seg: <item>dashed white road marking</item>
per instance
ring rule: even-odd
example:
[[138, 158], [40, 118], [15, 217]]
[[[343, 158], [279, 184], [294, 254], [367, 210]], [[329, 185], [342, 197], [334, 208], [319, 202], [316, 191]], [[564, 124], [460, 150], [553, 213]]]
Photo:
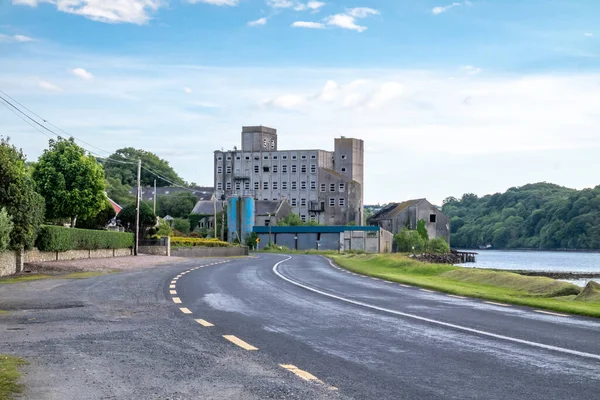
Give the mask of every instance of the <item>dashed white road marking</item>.
[[545, 344], [512, 337], [450, 323], [437, 320], [430, 318], [377, 306], [359, 301], [332, 294], [303, 284], [295, 281], [283, 275], [278, 271], [278, 267], [285, 262], [293, 258], [289, 256], [274, 265], [272, 270], [277, 276], [291, 284], [322, 295], [331, 298], [363, 307], [428, 323], [488, 337], [548, 350], [559, 352], [565, 354], [574, 355], [591, 359], [600, 360], [600, 355]]
[[432, 290], [426, 289], [420, 289], [418, 290], [431, 293], [436, 293]]
[[172, 299], [174, 303], [179, 304], [183, 303], [182, 302], [180, 298], [178, 297], [173, 297]]
[[467, 297], [456, 295], [448, 294], [449, 298], [450, 297], [461, 299], [467, 299]]
[[556, 316], [564, 317], [568, 317], [571, 315], [546, 311], [544, 310], [534, 310], [534, 312], [546, 314]]
[[170, 290], [170, 294], [172, 295], [176, 295], [177, 293], [177, 291], [175, 290]]
[[489, 301], [484, 301], [484, 303], [498, 306], [507, 307], [511, 307], [511, 305], [500, 303]]
[[185, 314], [192, 314], [192, 311], [187, 308], [183, 307], [179, 309], [181, 310], [179, 311], [181, 311]]
[[212, 327], [215, 325], [203, 319], [195, 319], [196, 322], [205, 327]]
[[171, 289], [175, 289], [176, 287], [176, 285], [174, 284], [172, 284], [168, 287]]

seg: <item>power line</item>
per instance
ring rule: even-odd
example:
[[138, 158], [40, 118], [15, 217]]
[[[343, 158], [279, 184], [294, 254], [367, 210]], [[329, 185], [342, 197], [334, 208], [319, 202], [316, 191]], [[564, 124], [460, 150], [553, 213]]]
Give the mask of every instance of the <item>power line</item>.
[[6, 108], [23, 121], [40, 133], [51, 139], [54, 138], [41, 130], [26, 119], [17, 113], [16, 111], [9, 107], [9, 105], [5, 103], [4, 99], [1, 99], [0, 103], [6, 107]]

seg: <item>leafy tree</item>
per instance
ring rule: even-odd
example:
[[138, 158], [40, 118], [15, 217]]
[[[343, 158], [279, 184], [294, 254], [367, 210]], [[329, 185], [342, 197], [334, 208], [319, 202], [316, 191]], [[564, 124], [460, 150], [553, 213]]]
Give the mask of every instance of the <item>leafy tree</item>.
[[258, 235], [255, 233], [257, 232], [251, 232], [248, 236], [246, 241], [246, 245], [249, 249], [253, 250], [256, 249], [257, 243], [256, 239], [257, 241]]
[[[102, 161], [104, 166], [107, 179], [115, 179], [124, 185], [134, 188], [137, 184], [137, 161], [139, 158], [142, 162], [141, 181], [141, 186], [153, 186], [155, 178], [159, 187], [169, 186], [173, 183], [179, 185], [184, 185], [185, 183], [172, 168], [167, 161], [160, 158], [154, 153], [147, 151], [129, 147], [120, 149], [110, 156]], [[160, 178], [148, 170], [152, 171], [166, 179]]]
[[173, 222], [173, 227], [175, 230], [187, 235], [190, 233], [190, 221], [187, 219], [179, 218], [175, 218]]
[[160, 219], [158, 229], [155, 234], [160, 237], [171, 236], [173, 232], [173, 229], [169, 223], [163, 219]]
[[[140, 218], [139, 223], [140, 237], [144, 236], [146, 231], [156, 224], [156, 217], [151, 208], [146, 204], [140, 201]], [[136, 212], [136, 205], [126, 205], [117, 216], [121, 223], [128, 231], [132, 232], [135, 230]]]
[[85, 219], [95, 216], [102, 209], [105, 199], [105, 187], [104, 176], [102, 167], [92, 155], [86, 155], [85, 150], [76, 144], [73, 138], [67, 139], [58, 138], [57, 140], [50, 139], [49, 146], [38, 160], [32, 175], [39, 193], [44, 197], [46, 206], [46, 218], [51, 219], [70, 218], [72, 228], [76, 226], [77, 217]]
[[450, 247], [449, 245], [444, 238], [440, 237], [438, 237], [430, 240], [428, 246], [428, 250], [431, 252], [438, 254], [445, 254], [450, 252]]
[[0, 252], [7, 250], [10, 242], [10, 235], [13, 228], [13, 224], [12, 219], [7, 213], [5, 208], [0, 209]]
[[429, 237], [428, 232], [426, 228], [426, 221], [422, 219], [421, 219], [417, 221], [417, 231], [423, 240], [427, 242], [428, 240], [429, 242]]
[[128, 205], [135, 203], [135, 196], [131, 194], [132, 187], [121, 183], [121, 182], [118, 178], [109, 176], [105, 178], [106, 187], [106, 191], [109, 198], [110, 198], [122, 207]]
[[10, 144], [8, 139], [0, 138], [0, 203], [12, 218], [13, 226], [10, 235], [10, 248], [15, 250], [32, 248], [44, 215], [44, 200], [34, 189], [34, 183], [31, 178], [25, 163], [25, 157], [22, 151]]
[[116, 214], [113, 207], [109, 201], [105, 199], [103, 206], [99, 213], [94, 216], [83, 219], [79, 219], [77, 223], [78, 228], [98, 230], [104, 230], [110, 220], [114, 218]]
[[301, 219], [298, 214], [291, 213], [286, 217], [282, 219], [278, 222], [278, 226], [301, 226], [305, 224], [301, 221]]
[[[205, 217], [202, 216], [197, 214], [190, 214], [188, 217], [190, 224], [190, 230], [193, 232], [197, 231], [199, 228], [199, 224], [201, 219]], [[203, 235], [204, 238], [207, 235]]]
[[173, 195], [165, 195], [158, 197], [157, 206], [157, 214], [162, 217], [169, 215], [175, 218], [187, 218], [190, 214], [198, 200], [191, 192], [179, 192]]
[[396, 251], [403, 252], [422, 252], [426, 250], [427, 242], [423, 238], [417, 231], [413, 230], [403, 229], [398, 234], [394, 235], [393, 240], [393, 245]]

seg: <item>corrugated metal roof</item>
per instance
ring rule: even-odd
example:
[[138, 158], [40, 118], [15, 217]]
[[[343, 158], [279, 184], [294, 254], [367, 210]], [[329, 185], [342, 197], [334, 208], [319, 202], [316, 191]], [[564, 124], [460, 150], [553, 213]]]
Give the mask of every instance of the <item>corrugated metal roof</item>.
[[[199, 200], [191, 212], [191, 214], [204, 215], [214, 215], [214, 209], [215, 205], [213, 201], [209, 200]], [[218, 213], [223, 210], [222, 201], [216, 201], [216, 212]]]
[[419, 203], [425, 199], [423, 198], [419, 199], [408, 200], [400, 203], [391, 203], [386, 206], [369, 218], [369, 220], [381, 220], [390, 219], [407, 208], [414, 205]]
[[282, 201], [257, 200], [259, 201], [255, 201], [255, 215], [259, 215], [263, 216], [269, 214], [274, 215], [277, 211]]
[[378, 231], [381, 229], [377, 226], [270, 226], [272, 227], [264, 226], [254, 226], [252, 230], [256, 233], [278, 233], [339, 233], [347, 231]]

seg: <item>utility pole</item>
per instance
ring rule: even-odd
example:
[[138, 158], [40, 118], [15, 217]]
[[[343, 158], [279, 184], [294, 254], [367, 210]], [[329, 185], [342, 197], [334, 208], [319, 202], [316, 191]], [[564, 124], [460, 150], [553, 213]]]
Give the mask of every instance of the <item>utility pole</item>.
[[224, 241], [225, 239], [224, 235], [225, 219], [225, 210], [224, 201], [222, 201], [221, 224], [221, 228], [220, 237], [221, 241]]
[[217, 195], [213, 194], [213, 198], [214, 214], [213, 220], [214, 236], [215, 240], [217, 237], [217, 220], [216, 201], [216, 196]]
[[157, 194], [156, 183], [156, 179], [154, 179], [154, 195], [153, 197], [154, 201], [153, 212], [156, 216], [156, 202]]
[[140, 208], [141, 186], [141, 159], [138, 159], [137, 185], [136, 211], [135, 235], [135, 239], [134, 254], [136, 256], [138, 255], [139, 241], [139, 232], [140, 212]]

